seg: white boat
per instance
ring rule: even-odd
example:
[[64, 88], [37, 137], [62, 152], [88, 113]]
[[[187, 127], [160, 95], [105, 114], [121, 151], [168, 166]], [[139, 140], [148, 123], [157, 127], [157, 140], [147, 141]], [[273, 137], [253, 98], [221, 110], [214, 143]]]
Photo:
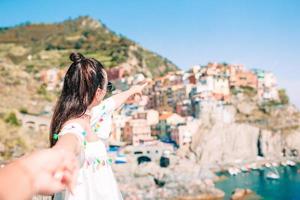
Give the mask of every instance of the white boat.
[[292, 166], [296, 166], [296, 163], [294, 161], [288, 160], [287, 159], [287, 163], [286, 161], [287, 165]]
[[115, 160], [115, 162], [116, 164], [127, 163], [127, 160], [125, 156], [126, 155], [120, 154], [118, 155], [117, 156]]
[[271, 172], [270, 170], [266, 175], [267, 178], [270, 179], [279, 179], [280, 177], [279, 173], [276, 168], [273, 168]]
[[232, 175], [236, 175], [236, 170], [235, 172], [234, 168], [229, 168], [228, 171], [229, 174]]
[[281, 177], [279, 175], [273, 172], [268, 172], [266, 176], [268, 179], [278, 179]]
[[241, 172], [240, 169], [232, 167], [233, 168], [229, 168], [228, 171], [228, 173], [231, 175], [236, 175]]
[[242, 168], [241, 166], [241, 171], [246, 172], [248, 172], [249, 171], [247, 167], [243, 166]]
[[250, 166], [251, 169], [254, 170], [258, 170], [259, 169], [256, 163], [252, 163]]
[[271, 164], [269, 163], [265, 163], [265, 167], [269, 168], [270, 166], [271, 168]]

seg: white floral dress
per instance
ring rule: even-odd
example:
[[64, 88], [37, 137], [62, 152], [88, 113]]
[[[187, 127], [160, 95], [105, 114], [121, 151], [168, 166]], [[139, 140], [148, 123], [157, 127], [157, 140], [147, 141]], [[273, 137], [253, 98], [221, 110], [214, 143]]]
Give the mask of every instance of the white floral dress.
[[108, 98], [100, 104], [92, 109], [91, 127], [94, 133], [100, 138], [98, 141], [90, 142], [85, 140], [86, 131], [77, 123], [70, 123], [64, 126], [58, 135], [61, 136], [65, 134], [75, 134], [81, 143], [81, 152], [78, 158], [81, 166], [79, 172], [77, 183], [73, 195], [67, 191], [55, 194], [54, 200], [60, 200], [62, 199], [67, 200], [121, 200], [123, 199], [111, 168], [111, 160], [108, 158], [105, 143], [109, 136], [111, 131], [112, 113], [115, 108], [115, 103], [113, 98]]

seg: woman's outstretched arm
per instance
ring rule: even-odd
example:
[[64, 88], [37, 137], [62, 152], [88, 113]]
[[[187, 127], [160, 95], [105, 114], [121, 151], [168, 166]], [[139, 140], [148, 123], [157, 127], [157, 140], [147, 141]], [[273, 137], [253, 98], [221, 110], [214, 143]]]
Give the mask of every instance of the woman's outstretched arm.
[[133, 86], [129, 89], [120, 93], [114, 95], [110, 98], [113, 98], [115, 103], [115, 108], [117, 108], [121, 106], [123, 104], [131, 97], [134, 95], [138, 95], [141, 96], [142, 92], [147, 85], [149, 83], [145, 83], [140, 85], [135, 85]]

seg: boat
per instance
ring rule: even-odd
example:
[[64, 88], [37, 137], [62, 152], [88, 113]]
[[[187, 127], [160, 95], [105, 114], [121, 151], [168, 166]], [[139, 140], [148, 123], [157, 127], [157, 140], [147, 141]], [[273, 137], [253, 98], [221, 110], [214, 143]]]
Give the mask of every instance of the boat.
[[269, 168], [270, 166], [271, 168], [271, 164], [269, 163], [265, 163], [265, 167]]
[[266, 174], [266, 176], [268, 179], [272, 179], [275, 180], [280, 178], [279, 172], [278, 172], [276, 168], [274, 168]]
[[125, 155], [121, 154], [118, 154], [115, 160], [115, 163], [118, 164], [127, 163], [127, 159], [126, 159]]
[[281, 177], [279, 175], [273, 172], [268, 172], [266, 176], [268, 179], [278, 179]]
[[229, 168], [228, 171], [229, 174], [232, 175], [236, 175], [234, 168]]
[[229, 168], [228, 171], [228, 173], [231, 175], [236, 175], [241, 172], [241, 170], [237, 168], [231, 167], [233, 168]]
[[253, 170], [258, 170], [259, 169], [256, 163], [252, 163], [251, 165], [250, 163], [250, 168]]
[[241, 169], [242, 172], [248, 172], [249, 170], [246, 166], [242, 166]]
[[287, 160], [286, 164], [287, 162], [287, 165], [292, 166], [296, 166], [296, 163], [295, 162], [291, 160]]

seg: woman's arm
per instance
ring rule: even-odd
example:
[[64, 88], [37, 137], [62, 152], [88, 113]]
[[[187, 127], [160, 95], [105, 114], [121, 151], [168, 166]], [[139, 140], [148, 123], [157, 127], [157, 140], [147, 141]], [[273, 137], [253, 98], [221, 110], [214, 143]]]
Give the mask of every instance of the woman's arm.
[[71, 153], [75, 156], [80, 152], [80, 142], [78, 138], [77, 138], [75, 134], [67, 134], [60, 136], [57, 142], [52, 148], [57, 149], [61, 149], [67, 151]]
[[141, 85], [135, 85], [131, 87], [131, 88], [126, 91], [122, 92], [118, 94], [113, 95], [112, 97], [115, 103], [115, 109], [116, 109], [126, 102], [128, 99], [134, 95], [138, 95], [141, 96], [143, 90], [147, 85], [149, 83], [145, 83]]

